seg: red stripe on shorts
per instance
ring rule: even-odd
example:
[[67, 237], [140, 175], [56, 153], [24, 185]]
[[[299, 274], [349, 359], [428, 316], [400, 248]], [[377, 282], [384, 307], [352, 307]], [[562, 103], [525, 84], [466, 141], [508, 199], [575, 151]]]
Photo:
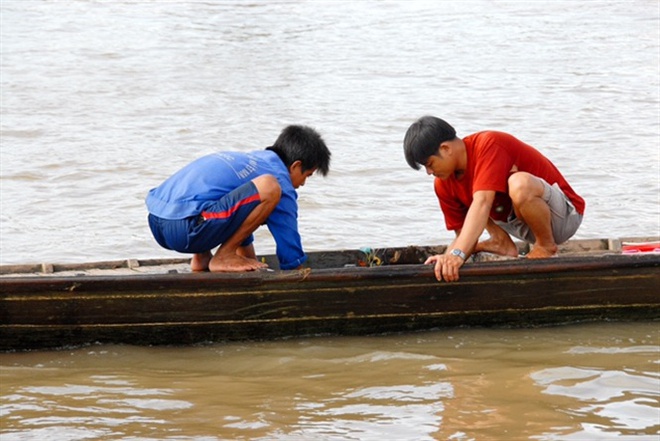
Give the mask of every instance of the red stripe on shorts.
[[221, 212], [202, 212], [202, 216], [205, 220], [214, 219], [224, 219], [228, 218], [235, 213], [238, 209], [244, 205], [261, 200], [258, 193], [244, 199], [240, 201], [229, 209]]

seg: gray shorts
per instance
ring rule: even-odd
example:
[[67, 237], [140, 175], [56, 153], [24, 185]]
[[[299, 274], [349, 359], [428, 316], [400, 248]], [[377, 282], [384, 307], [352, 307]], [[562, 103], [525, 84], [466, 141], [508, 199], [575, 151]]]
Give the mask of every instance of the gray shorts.
[[[573, 205], [556, 183], [552, 186], [542, 179], [544, 186], [544, 191], [543, 200], [547, 202], [551, 211], [551, 222], [554, 239], [557, 244], [565, 242], [574, 235], [581, 223], [583, 216], [577, 212]], [[535, 238], [529, 227], [515, 216], [513, 211], [506, 222], [498, 221], [494, 222], [511, 235], [532, 244], [536, 242]]]

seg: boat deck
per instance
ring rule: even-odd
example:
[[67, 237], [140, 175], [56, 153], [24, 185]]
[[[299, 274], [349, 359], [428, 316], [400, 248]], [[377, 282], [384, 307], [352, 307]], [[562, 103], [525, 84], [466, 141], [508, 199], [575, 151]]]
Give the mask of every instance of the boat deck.
[[[9, 265], [0, 265], [0, 277], [61, 277], [84, 276], [121, 276], [145, 274], [185, 274], [191, 272], [188, 258], [173, 258], [169, 259], [132, 259], [66, 264], [48, 263]], [[319, 269], [357, 267], [368, 267], [390, 265], [404, 265], [423, 264], [428, 256], [445, 252], [445, 245], [435, 246], [415, 246], [392, 248], [365, 248], [358, 250], [321, 251], [308, 253], [309, 259], [306, 266], [312, 269]], [[660, 237], [629, 237], [616, 239], [590, 239], [570, 241], [560, 246], [558, 258], [573, 256], [592, 257], [614, 255], [625, 253], [632, 255], [641, 254], [641, 251], [624, 251], [628, 244], [660, 244]], [[515, 258], [498, 256], [487, 253], [478, 253], [468, 259], [466, 264], [508, 260], [515, 260]], [[275, 255], [265, 255], [258, 258], [269, 264], [269, 268], [279, 268]], [[529, 250], [529, 244], [517, 243], [520, 255], [524, 256]]]

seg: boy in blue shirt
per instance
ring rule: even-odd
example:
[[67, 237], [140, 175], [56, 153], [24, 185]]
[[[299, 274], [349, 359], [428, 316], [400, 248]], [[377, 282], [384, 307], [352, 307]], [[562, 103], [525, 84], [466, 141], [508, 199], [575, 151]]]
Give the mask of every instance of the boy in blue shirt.
[[[184, 253], [192, 253], [191, 267], [192, 271], [237, 272], [256, 270], [268, 266], [257, 260], [253, 242], [253, 233], [262, 223], [267, 225], [276, 242], [276, 253], [282, 270], [299, 268], [307, 259], [302, 247], [297, 221], [297, 188], [304, 185], [308, 177], [318, 171], [324, 176], [328, 173], [331, 154], [320, 135], [310, 127], [293, 125], [285, 128], [272, 146], [264, 150], [246, 153], [232, 152], [219, 152], [202, 157], [187, 165], [148, 193], [146, 200], [150, 228], [157, 242], [164, 248]], [[211, 250], [219, 246], [214, 255]]]

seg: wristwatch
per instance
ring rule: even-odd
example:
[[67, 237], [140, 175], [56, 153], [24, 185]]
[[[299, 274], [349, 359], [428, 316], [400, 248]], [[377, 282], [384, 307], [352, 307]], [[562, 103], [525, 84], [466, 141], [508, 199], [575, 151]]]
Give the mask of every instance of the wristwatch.
[[466, 256], [464, 252], [461, 250], [457, 248], [450, 250], [450, 254], [459, 257], [464, 261], [466, 260]]

